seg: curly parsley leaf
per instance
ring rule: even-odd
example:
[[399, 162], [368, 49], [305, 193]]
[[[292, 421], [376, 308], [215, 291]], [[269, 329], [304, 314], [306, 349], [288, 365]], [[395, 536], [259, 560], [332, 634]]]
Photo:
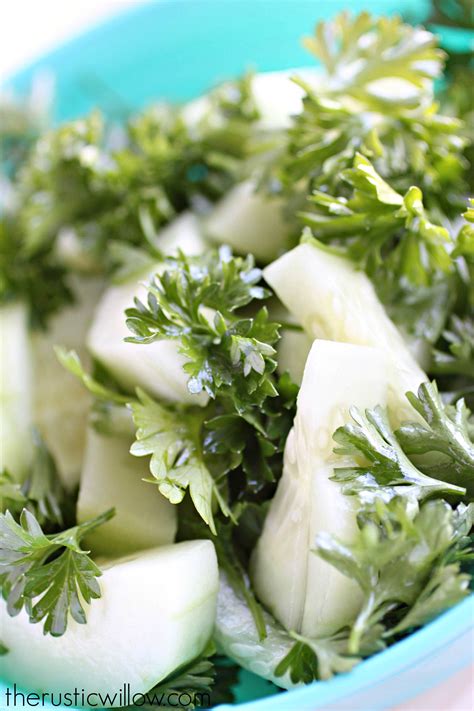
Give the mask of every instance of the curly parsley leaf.
[[0, 515], [0, 584], [3, 597], [6, 601], [8, 614], [15, 616], [25, 607], [32, 623], [43, 623], [44, 633], [59, 637], [65, 633], [69, 614], [77, 622], [83, 624], [87, 621], [83, 603], [89, 604], [92, 599], [100, 598], [100, 588], [97, 581], [101, 571], [80, 545], [83, 537], [95, 528], [109, 520], [114, 514], [113, 509], [92, 520], [59, 533], [45, 535], [35, 516], [25, 508], [18, 524], [9, 512]]
[[46, 328], [48, 319], [66, 305], [74, 301], [73, 293], [68, 284], [66, 270], [58, 263], [54, 256], [48, 248], [41, 248], [32, 260], [27, 253], [22, 232], [15, 216], [5, 213], [0, 218], [0, 303], [19, 300], [25, 301], [28, 307], [30, 323], [35, 328]]
[[433, 349], [433, 361], [430, 370], [437, 375], [459, 375], [474, 379], [474, 318], [465, 317], [461, 318], [454, 314], [451, 316], [449, 329], [444, 330], [442, 336], [447, 346], [447, 350], [441, 350], [438, 348]]
[[[211, 397], [209, 405], [194, 416], [193, 451], [199, 451], [206, 470], [225, 492], [229, 503], [271, 495], [280, 472], [283, 447], [293, 417], [297, 389], [285, 375], [278, 380], [274, 374], [276, 365], [274, 344], [278, 338], [278, 324], [269, 321], [266, 309], [254, 310], [254, 303], [268, 296], [266, 290], [260, 285], [261, 273], [254, 265], [252, 258], [233, 257], [226, 247], [195, 259], [181, 254], [167, 262], [168, 268], [149, 285], [147, 305], [136, 300], [135, 307], [126, 311], [128, 326], [134, 334], [129, 341], [145, 345], [161, 338], [177, 340], [181, 352], [186, 358], [185, 370], [189, 376], [188, 386], [194, 394], [205, 390]], [[219, 503], [221, 510], [225, 512], [225, 504]], [[203, 518], [210, 521], [208, 511]], [[186, 415], [180, 420], [186, 425]]]
[[24, 508], [28, 509], [35, 517], [41, 525], [49, 529], [64, 525], [64, 510], [66, 506], [66, 494], [59, 478], [54, 461], [38, 432], [33, 431], [34, 443], [33, 458], [30, 471], [24, 482], [19, 485], [7, 470], [0, 471], [0, 512], [9, 511], [15, 519], [19, 518]]
[[416, 626], [461, 600], [468, 594], [469, 576], [461, 572], [459, 562], [452, 563], [449, 557], [472, 524], [472, 508], [461, 504], [455, 512], [442, 500], [424, 502], [413, 516], [412, 504], [403, 497], [396, 497], [387, 503], [377, 500], [375, 510], [360, 519], [358, 535], [353, 543], [347, 544], [327, 534], [320, 534], [317, 539], [315, 552], [345, 575], [356, 581], [363, 591], [364, 601], [350, 631], [348, 649], [350, 654], [358, 654], [366, 634], [377, 625], [383, 627], [380, 637], [383, 643], [407, 627]]
[[248, 501], [255, 499], [261, 501], [262, 497], [271, 496], [275, 483], [281, 475], [283, 449], [294, 418], [298, 388], [285, 373], [275, 382], [279, 395], [266, 399], [258, 411], [242, 416], [235, 413], [233, 404], [226, 399], [218, 401], [214, 412], [206, 419], [203, 443], [204, 449], [214, 472], [219, 476], [227, 474], [229, 481], [229, 494], [234, 501]]
[[421, 190], [412, 186], [404, 196], [395, 191], [377, 172], [371, 162], [361, 154], [356, 154], [353, 167], [341, 172], [341, 178], [351, 189], [350, 197], [334, 197], [316, 190], [310, 198], [312, 210], [301, 213], [301, 217], [320, 241], [345, 247], [348, 256], [359, 264], [373, 277], [382, 266], [385, 278], [387, 273], [393, 273], [397, 280], [404, 279], [416, 286], [425, 287], [431, 284], [435, 275], [452, 271], [453, 265], [449, 250], [451, 240], [448, 231], [444, 228], [431, 222], [424, 208]]
[[188, 489], [195, 508], [214, 534], [216, 531], [213, 513], [215, 501], [225, 516], [229, 516], [230, 512], [217, 484], [206, 465], [200, 437], [204, 414], [201, 409], [173, 409], [169, 406], [165, 407], [152, 399], [141, 390], [137, 390], [138, 401], [130, 405], [134, 422], [137, 429], [136, 440], [129, 451], [136, 456], [150, 456], [150, 470], [159, 487], [160, 493], [174, 504], [180, 503]]
[[0, 512], [3, 513], [8, 510], [15, 518], [20, 515], [21, 512], [29, 500], [22, 489], [22, 487], [7, 470], [2, 470], [0, 473]]
[[335, 454], [354, 456], [363, 462], [359, 467], [335, 467], [333, 479], [344, 484], [343, 491], [348, 494], [372, 491], [375, 496], [381, 495], [384, 490], [407, 494], [419, 499], [431, 496], [450, 495], [462, 497], [466, 494], [465, 488], [432, 478], [421, 472], [410, 460], [399, 443], [391, 427], [386, 411], [379, 406], [373, 409], [366, 410], [364, 414], [356, 408], [351, 408], [350, 413], [352, 421], [336, 430], [333, 437], [339, 446], [334, 450]]
[[252, 300], [265, 298], [267, 293], [260, 284], [261, 272], [255, 266], [251, 256], [246, 258], [234, 257], [226, 246], [201, 257], [193, 259], [181, 253], [177, 258], [168, 260], [168, 268], [148, 286], [148, 300], [146, 305], [136, 300], [135, 307], [127, 310], [127, 324], [134, 335], [128, 341], [145, 344], [163, 338], [179, 340], [180, 352], [188, 359], [185, 369], [189, 376], [188, 387], [193, 394], [205, 391], [214, 399], [217, 395], [231, 398], [238, 413], [243, 414], [252, 408], [261, 406], [265, 398], [277, 396], [277, 392], [272, 374], [276, 367], [274, 343], [278, 340], [278, 325], [269, 321], [266, 309], [262, 308], [252, 317], [237, 315], [236, 310], [249, 304]]
[[397, 104], [404, 98], [393, 92], [389, 95], [380, 94], [372, 83], [387, 78], [398, 79], [411, 85], [415, 96], [405, 97], [408, 103], [416, 103], [429, 82], [440, 75], [445, 53], [436, 47], [436, 37], [425, 30], [405, 24], [397, 17], [373, 18], [367, 11], [353, 17], [347, 12], [338, 15], [334, 20], [317, 24], [314, 37], [305, 38], [305, 47], [322, 62], [334, 89], [357, 98], [363, 96], [366, 100], [375, 104], [382, 102]]
[[290, 636], [297, 641], [287, 655], [280, 661], [275, 670], [275, 676], [282, 676], [289, 672], [292, 683], [310, 684], [312, 681], [329, 679], [336, 674], [350, 671], [357, 663], [361, 661], [361, 657], [347, 654], [347, 634], [343, 632], [328, 638], [309, 638], [291, 631]]
[[466, 488], [468, 498], [474, 496], [474, 443], [469, 424], [470, 413], [462, 398], [453, 405], [443, 403], [435, 382], [431, 383], [422, 383], [417, 394], [407, 393], [408, 400], [422, 418], [423, 422], [404, 423], [396, 432], [397, 439], [406, 454], [410, 456], [416, 456], [418, 466], [434, 477], [442, 476], [446, 480]]
[[301, 180], [307, 187], [307, 193], [315, 188], [331, 191], [339, 184], [339, 173], [350, 165], [357, 151], [373, 161], [382, 178], [392, 181], [397, 190], [404, 192], [412, 185], [420, 185], [430, 205], [442, 205], [447, 212], [455, 210], [464, 187], [463, 181], [466, 164], [463, 153], [467, 140], [461, 137], [462, 122], [449, 116], [440, 115], [433, 99], [433, 80], [439, 76], [443, 65], [444, 53], [436, 47], [436, 36], [421, 28], [403, 24], [399, 18], [374, 18], [365, 12], [352, 18], [348, 13], [342, 13], [332, 20], [318, 24], [313, 38], [306, 39], [306, 46], [324, 66], [324, 73], [316, 88], [296, 78], [306, 93], [303, 111], [295, 120], [289, 132], [287, 148], [278, 159], [275, 174], [278, 182], [291, 191]]

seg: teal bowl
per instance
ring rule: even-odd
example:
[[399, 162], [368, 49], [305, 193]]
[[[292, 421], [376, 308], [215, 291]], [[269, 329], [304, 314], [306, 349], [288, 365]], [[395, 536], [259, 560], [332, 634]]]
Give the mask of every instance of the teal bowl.
[[[19, 93], [27, 92], [34, 75], [47, 72], [54, 75], [56, 88], [55, 121], [78, 117], [97, 105], [110, 115], [118, 118], [158, 98], [179, 101], [191, 99], [219, 81], [235, 76], [250, 67], [265, 71], [308, 65], [310, 59], [300, 45], [300, 36], [310, 33], [317, 20], [330, 17], [346, 7], [355, 12], [365, 9], [377, 14], [403, 13], [411, 22], [422, 22], [426, 16], [428, 3], [422, 0], [329, 0], [322, 2], [316, 0], [156, 0], [137, 6], [90, 30], [33, 63], [10, 79], [8, 86]], [[418, 632], [362, 663], [351, 673], [284, 693], [269, 683], [243, 671], [236, 692], [237, 704], [246, 711], [302, 711], [306, 709], [381, 711], [407, 701], [445, 681], [473, 663], [474, 596], [471, 596]], [[0, 683], [0, 709], [6, 708], [6, 685]]]

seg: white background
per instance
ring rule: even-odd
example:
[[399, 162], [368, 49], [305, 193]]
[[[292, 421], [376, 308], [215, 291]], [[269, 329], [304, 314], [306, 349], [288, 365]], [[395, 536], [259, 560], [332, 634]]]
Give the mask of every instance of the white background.
[[3, 0], [0, 4], [0, 81], [36, 57], [73, 36], [89, 26], [106, 18], [111, 15], [136, 5], [141, 4], [141, 0]]

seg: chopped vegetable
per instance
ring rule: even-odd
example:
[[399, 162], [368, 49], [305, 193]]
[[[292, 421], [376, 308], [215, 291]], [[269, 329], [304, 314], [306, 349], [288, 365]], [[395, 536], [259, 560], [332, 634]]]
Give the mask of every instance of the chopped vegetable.
[[265, 521], [263, 531], [253, 555], [251, 570], [253, 583], [258, 596], [275, 616], [287, 629], [314, 636], [338, 630], [352, 618], [360, 603], [360, 594], [355, 583], [349, 583], [323, 561], [312, 555], [311, 550], [316, 534], [321, 531], [336, 533], [350, 540], [356, 531], [356, 509], [353, 498], [344, 495], [340, 485], [332, 481], [333, 459], [331, 434], [347, 414], [349, 407], [355, 403], [364, 406], [386, 401], [389, 371], [382, 352], [366, 347], [315, 340], [308, 358], [298, 399], [295, 422], [286, 442], [283, 475]]
[[[90, 427], [87, 432], [87, 440], [81, 482], [77, 504], [77, 521], [81, 523], [98, 515], [105, 505], [112, 505], [116, 511], [113, 519], [86, 536], [85, 542], [96, 555], [112, 556], [129, 553], [139, 550], [172, 543], [177, 529], [176, 508], [172, 506], [157, 492], [150, 491], [149, 485], [144, 481], [148, 474], [148, 465], [132, 456], [129, 451], [133, 440], [131, 433], [112, 432], [102, 433]], [[133, 431], [133, 426], [130, 420], [129, 429]]]
[[67, 689], [83, 689], [89, 693], [110, 694], [108, 706], [123, 706], [126, 700], [118, 695], [125, 682], [129, 685], [130, 699], [136, 693], [143, 693], [203, 652], [211, 636], [215, 614], [218, 585], [217, 564], [212, 544], [208, 541], [190, 541], [161, 547], [103, 564], [101, 581], [102, 597], [91, 605], [86, 626], [70, 620], [68, 632], [58, 639], [43, 635], [38, 625], [31, 625], [25, 612], [14, 618], [9, 617], [4, 605], [0, 610], [2, 640], [10, 651], [2, 659], [2, 671], [12, 683], [55, 692]]

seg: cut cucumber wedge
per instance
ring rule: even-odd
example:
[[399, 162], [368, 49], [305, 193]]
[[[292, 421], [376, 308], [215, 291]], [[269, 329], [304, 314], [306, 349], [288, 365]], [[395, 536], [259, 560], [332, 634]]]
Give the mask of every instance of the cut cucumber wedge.
[[71, 279], [71, 285], [77, 303], [63, 309], [58, 315], [53, 317], [46, 332], [37, 332], [32, 335], [34, 366], [34, 412], [35, 422], [47, 446], [55, 459], [59, 475], [67, 488], [71, 489], [78, 485], [84, 451], [88, 412], [91, 401], [89, 394], [80, 381], [65, 369], [59, 362], [53, 350], [56, 344], [76, 351], [87, 368], [89, 359], [84, 344], [97, 302], [103, 289], [103, 280], [96, 278], [84, 278], [76, 277]]
[[111, 556], [124, 554], [141, 549], [172, 543], [176, 534], [177, 522], [176, 507], [160, 494], [156, 486], [142, 480], [150, 476], [147, 462], [130, 454], [129, 450], [133, 440], [132, 437], [101, 434], [90, 427], [87, 433], [87, 441], [77, 508], [78, 523], [94, 518], [109, 507], [114, 507], [116, 512], [114, 517], [107, 523], [94, 530], [86, 540], [86, 547], [90, 547], [94, 554]]
[[164, 255], [174, 255], [179, 250], [190, 256], [196, 256], [205, 251], [207, 245], [202, 235], [202, 230], [198, 218], [191, 211], [185, 211], [177, 217], [164, 228], [157, 233], [156, 240], [156, 245]]
[[332, 438], [334, 431], [348, 420], [350, 407], [367, 408], [386, 404], [389, 373], [387, 359], [382, 351], [373, 348], [327, 341], [315, 340], [308, 357], [298, 398], [296, 418], [285, 447], [283, 475], [271, 504], [262, 533], [251, 560], [251, 576], [257, 595], [284, 628], [312, 636], [331, 633], [352, 620], [359, 607], [362, 595], [357, 585], [312, 552], [317, 534], [326, 531], [350, 542], [356, 531], [355, 499], [342, 493], [340, 484], [330, 480], [335, 466], [349, 466], [349, 460], [333, 455], [334, 442]]
[[92, 326], [87, 337], [87, 346], [92, 356], [102, 363], [124, 389], [132, 393], [140, 386], [152, 395], [171, 401], [193, 404], [205, 404], [206, 397], [193, 395], [188, 391], [187, 382], [188, 378], [183, 369], [185, 360], [178, 351], [178, 343], [168, 340], [160, 340], [146, 345], [127, 342], [124, 339], [132, 335], [126, 324], [125, 309], [133, 307], [135, 296], [146, 303], [147, 291], [145, 285], [158, 271], [163, 269], [163, 263], [157, 263], [154, 269], [127, 283], [109, 287], [104, 294], [97, 308]]
[[257, 260], [267, 262], [277, 257], [288, 245], [293, 226], [284, 218], [282, 209], [283, 205], [282, 201], [276, 198], [269, 198], [256, 191], [256, 186], [252, 179], [237, 185], [229, 191], [215, 207], [203, 224], [206, 236], [215, 241], [230, 245], [235, 252], [242, 254], [253, 253]]
[[[302, 112], [305, 91], [293, 81], [291, 77], [298, 77], [315, 86], [318, 80], [319, 70], [312, 68], [299, 68], [292, 70], [256, 73], [251, 79], [251, 89], [256, 107], [260, 115], [256, 127], [265, 131], [276, 131], [288, 129], [292, 124], [292, 117]], [[189, 126], [193, 127], [212, 115], [212, 99], [207, 95], [203, 95], [185, 105], [183, 113], [184, 119]]]
[[70, 619], [65, 635], [58, 638], [43, 635], [41, 624], [31, 624], [25, 611], [13, 619], [7, 615], [5, 602], [0, 600], [0, 625], [2, 642], [9, 651], [1, 657], [2, 677], [25, 688], [56, 693], [84, 689], [86, 698], [89, 693], [111, 694], [108, 703], [97, 703], [97, 697], [90, 697], [97, 706], [123, 706], [119, 693], [125, 684], [130, 684], [130, 695], [146, 692], [180, 666], [192, 660], [202, 652], [212, 633], [215, 617], [218, 582], [217, 562], [213, 544], [207, 540], [197, 540], [154, 549], [103, 567], [103, 575], [99, 580], [102, 596], [87, 608], [87, 624], [81, 625]]
[[377, 347], [385, 352], [390, 359], [392, 365], [389, 394], [390, 415], [395, 426], [405, 419], [414, 419], [417, 415], [404, 396], [407, 391], [417, 392], [419, 385], [428, 378], [414, 359], [401, 335], [384, 310], [369, 279], [363, 272], [359, 271], [347, 260], [331, 253], [316, 243], [306, 243], [298, 246], [264, 269], [264, 277], [285, 305], [310, 337]]
[[21, 303], [14, 303], [0, 307], [0, 470], [7, 469], [14, 478], [20, 482], [26, 477], [33, 457], [32, 422], [33, 402], [33, 385], [31, 345], [28, 330], [27, 308]]
[[[124, 339], [132, 335], [126, 324], [125, 309], [133, 307], [135, 297], [147, 302], [147, 288], [143, 285], [150, 281], [153, 275], [165, 268], [163, 262], [157, 262], [154, 267], [130, 281], [112, 286], [105, 292], [97, 308], [92, 326], [87, 337], [87, 346], [92, 356], [105, 366], [124, 389], [133, 393], [138, 385], [151, 394], [172, 401], [196, 404], [205, 404], [207, 399], [204, 394], [197, 396], [190, 393], [187, 386], [187, 377], [183, 369], [185, 361], [178, 351], [178, 346], [174, 341], [161, 340], [147, 345], [125, 342]], [[188, 254], [196, 254], [205, 248], [205, 243], [200, 234], [196, 218], [188, 214], [182, 216], [160, 233], [157, 238], [157, 245], [169, 254], [181, 248]]]
[[278, 373], [281, 374], [288, 372], [293, 382], [300, 385], [302, 381], [306, 361], [312, 344], [312, 340], [305, 332], [288, 329], [282, 329], [280, 340], [277, 345]]

